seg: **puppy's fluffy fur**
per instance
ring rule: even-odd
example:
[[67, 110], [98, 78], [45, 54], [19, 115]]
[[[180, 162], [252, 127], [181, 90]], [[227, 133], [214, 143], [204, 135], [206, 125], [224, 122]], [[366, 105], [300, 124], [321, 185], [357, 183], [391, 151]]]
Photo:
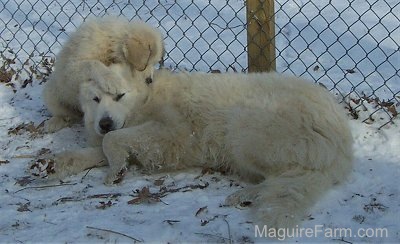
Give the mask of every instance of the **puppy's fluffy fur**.
[[[85, 115], [85, 125], [90, 135], [98, 135], [92, 140], [102, 145], [63, 153], [56, 156], [56, 171], [59, 177], [64, 177], [90, 167], [102, 160], [109, 163], [110, 169], [105, 183], [113, 183], [119, 174], [126, 169], [128, 157], [140, 163], [140, 170], [148, 173], [164, 170], [173, 170], [196, 166], [224, 167], [255, 184], [229, 196], [226, 200], [227, 204], [234, 205], [244, 201], [252, 201], [259, 222], [275, 228], [293, 226], [302, 218], [308, 208], [332, 185], [341, 181], [352, 171], [352, 138], [345, 113], [327, 91], [323, 88], [298, 78], [272, 73], [234, 74], [175, 73], [162, 70], [156, 71], [153, 84], [146, 84], [143, 79], [135, 77], [130, 80], [128, 74], [124, 82], [104, 84], [94, 81], [88, 82], [82, 86], [80, 101]], [[121, 127], [102, 136], [96, 129], [99, 122], [104, 116], [108, 116]], [[110, 67], [115, 72], [124, 76], [130, 72], [130, 66], [117, 64]], [[120, 93], [126, 94], [119, 100], [113, 99]], [[100, 101], [94, 101], [92, 97], [97, 97]]]
[[139, 21], [129, 22], [125, 19], [114, 17], [106, 17], [104, 18], [94, 18], [82, 24], [78, 30], [72, 34], [68, 41], [64, 45], [56, 60], [55, 69], [45, 86], [43, 94], [45, 104], [53, 116], [46, 124], [46, 128], [49, 133], [60, 129], [79, 119], [82, 116], [79, 101], [79, 89], [81, 84], [91, 81], [99, 83], [111, 83], [119, 79], [119, 75], [111, 71], [107, 66], [117, 63], [129, 64], [134, 79], [143, 80], [152, 76], [154, 65], [161, 60], [163, 53], [163, 44], [161, 35], [158, 30], [143, 22]]

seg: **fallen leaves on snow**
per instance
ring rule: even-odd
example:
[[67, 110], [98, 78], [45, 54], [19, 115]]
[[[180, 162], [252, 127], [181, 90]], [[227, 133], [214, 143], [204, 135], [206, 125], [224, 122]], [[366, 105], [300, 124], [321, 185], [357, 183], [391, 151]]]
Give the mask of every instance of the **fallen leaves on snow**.
[[128, 200], [128, 204], [132, 204], [151, 203], [159, 202], [161, 201], [160, 197], [160, 193], [151, 193], [148, 187], [144, 187], [140, 190], [136, 190], [137, 196], [133, 199], [129, 201]]
[[46, 159], [40, 158], [36, 160], [35, 160], [31, 166], [30, 167], [31, 174], [37, 177], [41, 177], [42, 178], [46, 177], [50, 174], [54, 174], [55, 172], [55, 163], [53, 159]]

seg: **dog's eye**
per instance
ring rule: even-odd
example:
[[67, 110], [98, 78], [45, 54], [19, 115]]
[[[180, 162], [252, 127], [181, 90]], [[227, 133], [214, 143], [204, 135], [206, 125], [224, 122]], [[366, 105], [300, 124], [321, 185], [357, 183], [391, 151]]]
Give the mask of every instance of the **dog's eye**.
[[96, 97], [93, 98], [93, 102], [94, 101], [98, 103], [100, 102], [100, 98], [96, 96]]
[[124, 93], [120, 94], [118, 94], [115, 98], [115, 99], [113, 100], [118, 101], [126, 94]]

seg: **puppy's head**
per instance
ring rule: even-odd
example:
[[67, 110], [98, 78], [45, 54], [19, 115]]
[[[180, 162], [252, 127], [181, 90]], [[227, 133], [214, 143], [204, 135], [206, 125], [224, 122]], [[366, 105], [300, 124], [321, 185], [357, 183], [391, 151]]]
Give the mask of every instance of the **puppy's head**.
[[121, 129], [128, 125], [131, 115], [144, 104], [148, 96], [150, 87], [145, 82], [143, 77], [132, 76], [131, 71], [129, 66], [125, 64], [112, 64], [109, 68], [112, 80], [107, 80], [101, 81], [91, 80], [82, 84], [80, 88], [80, 102], [84, 113], [85, 127], [90, 130], [94, 130], [97, 134], [102, 136], [110, 131]]
[[152, 70], [157, 63], [161, 60], [164, 53], [164, 46], [162, 36], [160, 32], [155, 28], [143, 22], [136, 21], [130, 24], [131, 28], [128, 34], [126, 35], [125, 40], [123, 47], [123, 51], [125, 58], [130, 65], [133, 70], [139, 71]]

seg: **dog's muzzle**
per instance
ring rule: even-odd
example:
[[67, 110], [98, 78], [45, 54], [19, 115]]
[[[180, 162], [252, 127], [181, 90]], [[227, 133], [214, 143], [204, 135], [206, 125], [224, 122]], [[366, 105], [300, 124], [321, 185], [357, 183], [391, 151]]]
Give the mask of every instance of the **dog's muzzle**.
[[109, 117], [103, 117], [99, 122], [99, 128], [101, 129], [101, 133], [104, 134], [108, 133], [108, 132], [113, 130], [114, 128], [114, 124], [113, 120]]

